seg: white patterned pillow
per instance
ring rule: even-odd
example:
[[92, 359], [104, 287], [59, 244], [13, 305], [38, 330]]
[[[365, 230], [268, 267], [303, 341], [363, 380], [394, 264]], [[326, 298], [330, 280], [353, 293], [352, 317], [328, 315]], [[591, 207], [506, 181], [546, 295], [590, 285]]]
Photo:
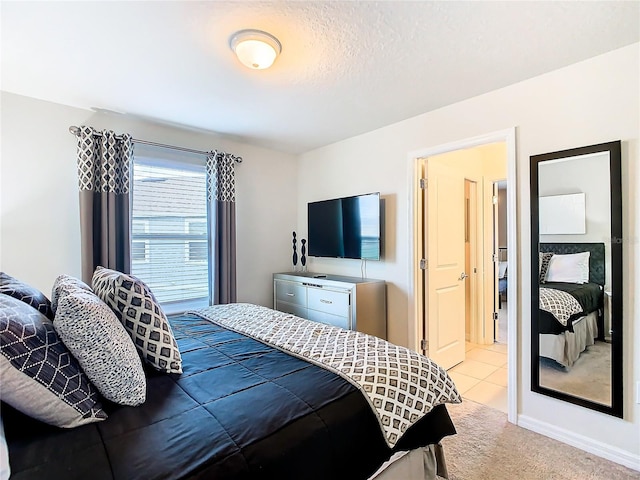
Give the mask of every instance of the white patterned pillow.
[[84, 290], [92, 292], [91, 287], [79, 279], [70, 275], [62, 274], [55, 279], [52, 289], [51, 300], [51, 308], [55, 316], [58, 303], [61, 297], [73, 291]]
[[126, 274], [99, 266], [95, 270], [92, 281], [92, 285], [95, 292], [116, 314], [133, 340], [144, 360], [157, 370], [168, 373], [182, 373], [182, 362], [180, 353], [169, 323], [161, 307], [152, 292], [144, 282], [132, 275]]
[[551, 260], [555, 253], [549, 252], [539, 252], [539, 283], [546, 283], [547, 279], [546, 278], [549, 266]]
[[139, 355], [128, 334], [112, 310], [92, 292], [80, 290], [63, 295], [59, 300], [53, 326], [62, 340], [76, 358], [86, 374], [105, 399], [119, 404], [133, 406], [141, 405], [146, 400], [146, 379]]
[[31, 306], [8, 295], [0, 294], [0, 377], [2, 381], [0, 392], [1, 399], [23, 413], [41, 421], [58, 427], [69, 428], [103, 420], [107, 418], [98, 399], [99, 394], [82, 370], [79, 364], [58, 336], [51, 321]]

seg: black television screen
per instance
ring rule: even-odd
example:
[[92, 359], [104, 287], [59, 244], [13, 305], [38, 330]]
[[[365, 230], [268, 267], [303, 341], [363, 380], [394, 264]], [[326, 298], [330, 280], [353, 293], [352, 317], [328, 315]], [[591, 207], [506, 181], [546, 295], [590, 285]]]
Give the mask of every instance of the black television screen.
[[381, 256], [380, 215], [380, 193], [372, 193], [355, 196], [346, 197], [308, 203], [308, 256], [359, 259], [379, 260]]

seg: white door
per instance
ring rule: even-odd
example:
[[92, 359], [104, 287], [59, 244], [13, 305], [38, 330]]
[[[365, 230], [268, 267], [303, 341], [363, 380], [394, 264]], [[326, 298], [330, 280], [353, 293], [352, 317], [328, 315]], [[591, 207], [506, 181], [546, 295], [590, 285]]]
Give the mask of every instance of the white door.
[[438, 161], [427, 159], [427, 191], [424, 197], [427, 204], [423, 210], [426, 214], [424, 222], [426, 245], [426, 280], [425, 291], [427, 324], [428, 356], [442, 367], [448, 369], [463, 361], [465, 356], [465, 284], [467, 276], [465, 269], [464, 222], [464, 175], [457, 170]]

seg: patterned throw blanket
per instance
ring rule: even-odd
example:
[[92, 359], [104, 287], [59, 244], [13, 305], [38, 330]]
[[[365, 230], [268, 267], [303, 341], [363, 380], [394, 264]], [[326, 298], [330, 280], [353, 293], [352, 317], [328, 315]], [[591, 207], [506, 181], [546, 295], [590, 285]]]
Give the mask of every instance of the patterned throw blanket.
[[341, 376], [359, 388], [365, 395], [378, 419], [388, 445], [392, 448], [407, 429], [436, 406], [445, 403], [461, 403], [461, 398], [452, 380], [444, 370], [428, 358], [406, 348], [394, 345], [377, 337], [354, 331], [315, 322], [257, 305], [238, 303], [208, 307], [191, 313], [229, 329], [248, 336], [327, 369]]
[[547, 288], [539, 288], [540, 295], [539, 308], [552, 314], [563, 326], [567, 326], [568, 319], [573, 315], [578, 313], [582, 313], [583, 309], [579, 302], [569, 293], [559, 290]]

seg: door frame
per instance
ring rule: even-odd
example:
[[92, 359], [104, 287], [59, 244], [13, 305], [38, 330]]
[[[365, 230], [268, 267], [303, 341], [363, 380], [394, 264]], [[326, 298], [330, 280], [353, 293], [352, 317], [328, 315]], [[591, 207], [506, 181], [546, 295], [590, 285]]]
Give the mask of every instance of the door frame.
[[510, 273], [507, 294], [508, 336], [507, 342], [508, 346], [508, 421], [517, 425], [518, 383], [517, 379], [518, 365], [518, 327], [517, 316], [519, 309], [517, 292], [519, 275], [518, 271], [517, 256], [519, 247], [517, 239], [517, 215], [516, 194], [517, 186], [516, 165], [516, 126], [483, 135], [425, 148], [408, 153], [409, 198], [408, 203], [409, 254], [408, 263], [408, 311], [409, 315], [408, 336], [409, 347], [420, 352], [422, 305], [421, 298], [423, 287], [422, 272], [419, 265], [422, 254], [420, 242], [422, 225], [420, 204], [421, 198], [420, 192], [421, 164], [423, 158], [453, 151], [467, 149], [487, 144], [502, 142], [506, 143], [507, 163], [507, 216], [508, 220], [507, 233], [507, 269]]
[[[471, 306], [470, 310], [469, 327], [469, 341], [472, 342], [477, 338], [478, 317], [482, 309], [480, 299], [480, 291], [477, 268], [478, 266], [478, 259], [481, 258], [481, 248], [482, 242], [480, 241], [482, 232], [481, 223], [479, 219], [482, 213], [481, 208], [482, 183], [481, 179], [473, 178], [465, 178], [465, 184], [474, 185], [470, 190], [468, 210], [466, 213], [468, 223], [465, 228], [468, 229], [469, 241], [470, 262], [469, 269], [469, 302]], [[465, 338], [466, 336], [466, 324], [465, 326]]]

